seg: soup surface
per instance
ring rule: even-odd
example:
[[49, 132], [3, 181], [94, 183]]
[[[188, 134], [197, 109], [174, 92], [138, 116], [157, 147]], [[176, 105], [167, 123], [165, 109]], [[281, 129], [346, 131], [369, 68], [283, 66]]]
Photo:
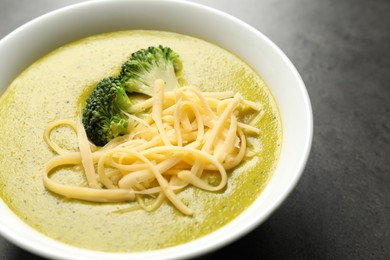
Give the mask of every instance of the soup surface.
[[[252, 68], [235, 55], [220, 47], [200, 39], [175, 33], [151, 31], [123, 31], [94, 36], [66, 45], [38, 60], [15, 79], [0, 99], [0, 166], [0, 195], [7, 205], [24, 221], [35, 229], [52, 238], [74, 246], [96, 250], [114, 252], [136, 252], [164, 248], [187, 242], [205, 235], [225, 225], [245, 210], [262, 192], [273, 172], [280, 153], [282, 131], [280, 118], [277, 106], [267, 86]], [[260, 135], [248, 137], [248, 142], [258, 153], [253, 157], [245, 161], [229, 173], [227, 188], [220, 192], [209, 192], [189, 187], [177, 196], [190, 198], [190, 207], [196, 212], [191, 216], [183, 215], [169, 203], [165, 203], [152, 213], [142, 210], [126, 211], [132, 203], [111, 203], [105, 204], [84, 202], [63, 198], [46, 190], [42, 179], [44, 164], [55, 155], [42, 140], [43, 132], [49, 122], [59, 119], [76, 119], [82, 105], [94, 84], [105, 77], [118, 74], [121, 65], [131, 53], [146, 47], [160, 44], [170, 47], [179, 54], [183, 63], [182, 85], [194, 85], [205, 91], [216, 91], [231, 90], [241, 93], [245, 98], [262, 103], [263, 117], [255, 124], [260, 130]], [[65, 128], [58, 128], [52, 133], [53, 139], [68, 149], [77, 150], [76, 139], [72, 130]], [[60, 169], [52, 178], [78, 185], [86, 185], [86, 181], [75, 168]]]

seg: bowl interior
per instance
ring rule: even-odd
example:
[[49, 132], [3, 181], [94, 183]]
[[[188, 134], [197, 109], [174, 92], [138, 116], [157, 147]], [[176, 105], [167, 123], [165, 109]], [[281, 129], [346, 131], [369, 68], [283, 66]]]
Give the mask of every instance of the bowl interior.
[[293, 65], [281, 50], [264, 35], [245, 23], [227, 14], [208, 7], [183, 1], [137, 0], [130, 1], [116, 0], [86, 2], [60, 9], [40, 17], [20, 27], [0, 41], [0, 94], [2, 94], [11, 81], [28, 66], [36, 60], [51, 51], [70, 42], [92, 35], [112, 31], [138, 29], [148, 29], [170, 31], [190, 35], [207, 40], [223, 47], [239, 56], [254, 68], [266, 82], [275, 98], [281, 113], [283, 128], [283, 145], [279, 164], [270, 182], [261, 195], [250, 208], [229, 224], [213, 233], [190, 243], [158, 251], [132, 254], [115, 254], [95, 252], [67, 246], [47, 238], [29, 227], [16, 217], [2, 201], [0, 201], [0, 211], [2, 216], [0, 222], [0, 233], [7, 238], [23, 248], [47, 257], [82, 259], [90, 258], [101, 259], [175, 259], [199, 256], [223, 246], [252, 230], [261, 223], [279, 206], [292, 190], [303, 172], [310, 150], [312, 138], [312, 114], [310, 102], [304, 83]]

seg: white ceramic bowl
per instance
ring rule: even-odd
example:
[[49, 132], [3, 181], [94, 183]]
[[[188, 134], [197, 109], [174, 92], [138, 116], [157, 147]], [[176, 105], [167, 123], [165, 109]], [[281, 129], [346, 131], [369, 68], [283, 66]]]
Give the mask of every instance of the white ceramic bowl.
[[171, 31], [201, 38], [219, 45], [238, 55], [252, 66], [265, 80], [275, 98], [280, 110], [284, 132], [281, 156], [276, 171], [268, 185], [258, 199], [245, 211], [233, 221], [220, 229], [195, 241], [162, 250], [137, 253], [105, 253], [81, 249], [60, 243], [42, 235], [25, 224], [0, 199], [0, 234], [17, 245], [36, 254], [50, 258], [75, 259], [181, 259], [198, 257], [231, 243], [251, 231], [264, 221], [286, 198], [295, 186], [303, 171], [311, 148], [313, 126], [311, 104], [304, 83], [294, 66], [281, 50], [263, 34], [247, 24], [225, 13], [205, 6], [183, 1], [147, 0], [97, 0], [69, 6], [44, 15], [18, 28], [0, 41], [0, 95], [13, 79], [29, 65], [47, 53], [67, 43], [98, 33], [128, 29], [149, 29]]

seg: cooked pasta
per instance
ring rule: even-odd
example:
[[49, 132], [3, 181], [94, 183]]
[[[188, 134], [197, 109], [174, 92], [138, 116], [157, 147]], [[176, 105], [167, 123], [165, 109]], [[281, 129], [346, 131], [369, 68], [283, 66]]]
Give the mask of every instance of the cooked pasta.
[[[227, 185], [228, 171], [237, 166], [248, 154], [246, 142], [246, 134], [259, 134], [259, 130], [251, 124], [240, 122], [239, 105], [259, 113], [261, 106], [254, 102], [246, 100], [239, 94], [231, 92], [203, 92], [193, 86], [181, 87], [173, 91], [164, 91], [165, 85], [161, 79], [155, 82], [154, 96], [136, 103], [126, 112], [132, 122], [127, 135], [115, 138], [103, 147], [96, 147], [89, 142], [81, 121], [59, 120], [48, 125], [44, 134], [44, 139], [48, 145], [57, 155], [47, 162], [44, 177], [44, 185], [48, 190], [68, 198], [97, 202], [112, 202], [137, 201], [140, 208], [150, 211], [156, 209], [167, 199], [180, 211], [187, 216], [195, 213], [179, 198], [178, 193], [189, 185], [211, 192], [221, 190]], [[77, 165], [82, 166], [88, 186], [75, 186], [56, 182], [51, 176], [59, 166]], [[62, 148], [51, 139], [51, 132], [59, 126], [69, 126], [74, 130], [77, 136], [79, 151], [70, 151]], [[218, 183], [210, 182], [205, 177], [205, 172], [211, 172], [218, 175]]]

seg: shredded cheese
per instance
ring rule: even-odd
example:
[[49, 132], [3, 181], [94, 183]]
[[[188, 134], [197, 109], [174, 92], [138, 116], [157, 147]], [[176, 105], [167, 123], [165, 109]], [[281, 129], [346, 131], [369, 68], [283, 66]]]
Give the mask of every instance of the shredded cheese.
[[[255, 153], [247, 151], [245, 133], [259, 134], [259, 130], [251, 123], [239, 122], [237, 107], [241, 104], [258, 113], [262, 107], [255, 102], [246, 100], [239, 94], [231, 92], [202, 92], [198, 88], [189, 86], [179, 88], [174, 91], [164, 91], [165, 83], [161, 80], [156, 80], [154, 96], [135, 104], [126, 112], [135, 125], [127, 135], [116, 138], [103, 147], [95, 150], [87, 138], [81, 121], [59, 120], [49, 124], [44, 134], [44, 140], [58, 155], [47, 162], [44, 175], [44, 184], [48, 190], [69, 198], [98, 202], [112, 202], [135, 201], [139, 204], [131, 209], [155, 210], [167, 200], [186, 216], [194, 214], [193, 210], [180, 199], [179, 191], [190, 185], [211, 192], [222, 190], [227, 185], [228, 171], [237, 166], [246, 156]], [[88, 186], [74, 186], [56, 182], [50, 176], [57, 168], [66, 165], [81, 165], [84, 171]], [[69, 126], [76, 132], [79, 146], [79, 152], [67, 151], [54, 142], [50, 137], [52, 131], [63, 124]], [[204, 174], [205, 169], [218, 177], [219, 183], [209, 183]], [[143, 112], [150, 109], [150, 115]], [[136, 114], [142, 112], [143, 116]]]

